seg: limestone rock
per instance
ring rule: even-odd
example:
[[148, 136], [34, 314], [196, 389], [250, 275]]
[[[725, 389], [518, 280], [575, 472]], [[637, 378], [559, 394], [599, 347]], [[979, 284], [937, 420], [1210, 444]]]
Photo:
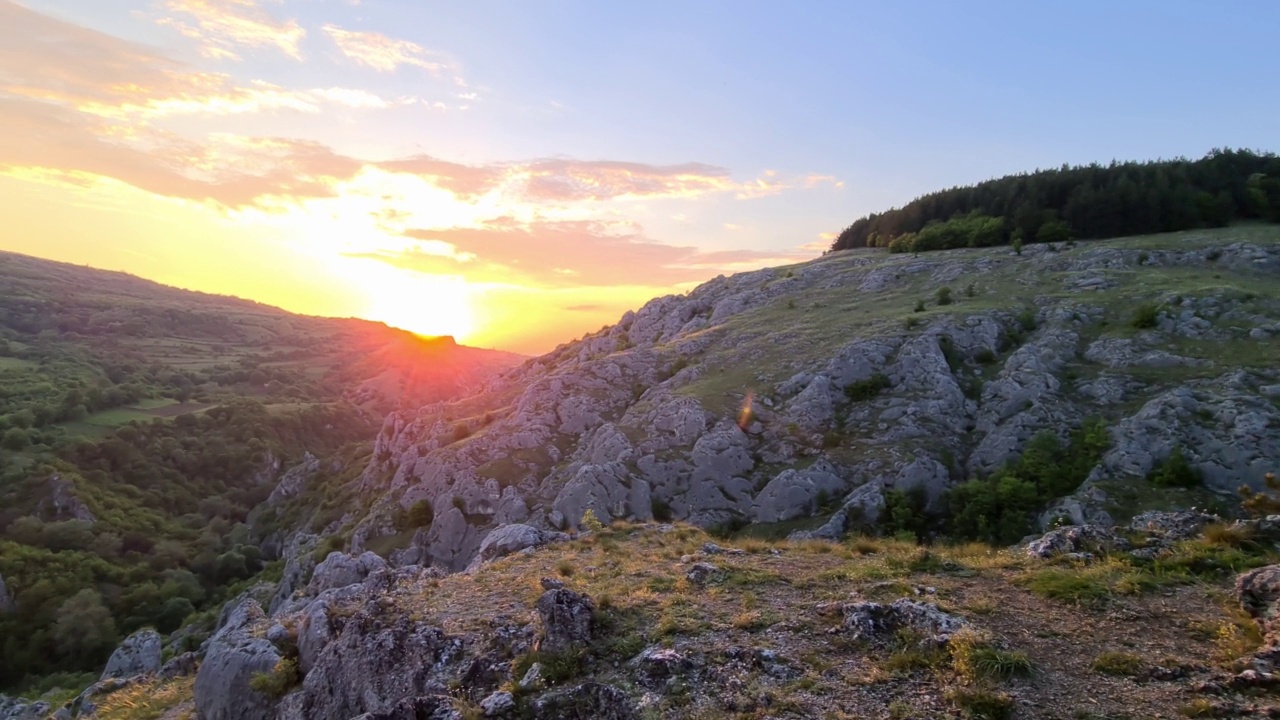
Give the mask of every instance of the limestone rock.
[[464, 715], [456, 708], [453, 700], [446, 696], [434, 695], [424, 697], [406, 698], [383, 710], [365, 713], [355, 717], [351, 720], [464, 720]]
[[545, 592], [535, 604], [543, 627], [543, 634], [539, 649], [549, 652], [562, 652], [583, 647], [590, 643], [594, 629], [594, 604], [588, 596], [566, 589], [553, 589]]
[[163, 664], [157, 674], [160, 679], [169, 679], [188, 676], [195, 674], [198, 668], [200, 657], [197, 652], [187, 652], [175, 656]]
[[1062, 554], [1091, 552], [1101, 549], [1127, 549], [1128, 542], [1107, 529], [1091, 525], [1064, 527], [1047, 532], [1042, 536], [1027, 543], [1026, 552], [1028, 556], [1039, 558], [1048, 558]]
[[685, 575], [690, 583], [696, 586], [703, 586], [713, 582], [724, 577], [724, 572], [717, 566], [710, 563], [701, 562], [693, 564]]
[[808, 468], [803, 470], [788, 469], [781, 472], [764, 487], [756, 499], [755, 518], [757, 522], [780, 522], [812, 514], [817, 510], [820, 497], [838, 498], [846, 488], [846, 481], [836, 475], [832, 466], [823, 460]]
[[242, 602], [231, 615], [229, 622], [210, 639], [207, 651], [196, 675], [194, 690], [195, 704], [202, 720], [270, 720], [275, 717], [276, 701], [252, 689], [250, 683], [255, 675], [272, 671], [281, 657], [274, 645], [265, 639], [254, 635], [252, 628], [266, 616], [256, 601], [249, 599]]
[[126, 679], [141, 675], [155, 673], [161, 669], [162, 659], [162, 639], [158, 632], [150, 628], [146, 628], [130, 635], [118, 646], [109, 659], [100, 679], [117, 678]]
[[457, 640], [446, 635], [440, 628], [415, 621], [404, 615], [388, 615], [376, 605], [358, 612], [343, 624], [340, 634], [325, 646], [304, 678], [301, 701], [302, 717], [320, 720], [345, 720], [361, 714], [391, 711], [402, 700], [434, 695], [448, 695], [447, 679], [441, 668], [460, 654], [461, 646]]
[[1280, 565], [1270, 565], [1249, 571], [1238, 576], [1235, 585], [1235, 593], [1240, 606], [1252, 617], [1256, 619], [1267, 633], [1271, 633], [1280, 628], [1275, 627], [1277, 618], [1280, 613], [1277, 603], [1280, 599]]
[[387, 567], [386, 562], [376, 554], [367, 551], [358, 556], [335, 551], [315, 567], [308, 589], [311, 592], [317, 594], [323, 591], [361, 583], [373, 572]]
[[588, 682], [577, 686], [548, 693], [532, 702], [533, 716], [538, 720], [637, 720], [640, 716], [634, 701], [623, 691], [615, 686], [593, 682]]
[[488, 717], [494, 717], [501, 716], [514, 710], [516, 706], [512, 693], [503, 691], [498, 691], [491, 694], [485, 698], [479, 703], [481, 711]]
[[945, 644], [953, 633], [969, 625], [963, 618], [943, 612], [935, 605], [909, 600], [903, 598], [888, 605], [872, 602], [860, 602], [843, 605], [844, 620], [843, 625], [855, 638], [875, 643], [883, 643], [892, 640], [899, 629], [908, 628], [914, 631], [927, 642], [934, 644]]
[[499, 526], [489, 533], [481, 543], [475, 559], [469, 569], [474, 569], [487, 562], [530, 548], [539, 547], [549, 543], [567, 541], [569, 536], [563, 533], [545, 531], [528, 525], [520, 524]]

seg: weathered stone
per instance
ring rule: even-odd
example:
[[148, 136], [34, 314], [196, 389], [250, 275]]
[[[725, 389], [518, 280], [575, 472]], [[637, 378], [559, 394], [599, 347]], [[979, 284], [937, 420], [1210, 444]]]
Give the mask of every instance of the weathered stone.
[[308, 589], [313, 594], [318, 594], [326, 590], [345, 587], [363, 582], [372, 572], [387, 568], [386, 562], [376, 554], [367, 551], [358, 556], [335, 551], [315, 567]]
[[496, 717], [501, 716], [514, 710], [516, 706], [512, 693], [504, 691], [497, 691], [484, 698], [479, 704], [482, 712], [488, 717]]
[[935, 605], [904, 599], [900, 599], [888, 605], [872, 602], [860, 602], [843, 605], [844, 620], [843, 625], [855, 638], [876, 643], [891, 641], [899, 629], [908, 628], [916, 632], [926, 643], [945, 644], [953, 633], [969, 625], [963, 618], [943, 612]]
[[169, 679], [188, 676], [195, 674], [198, 668], [200, 657], [197, 652], [187, 652], [176, 656], [163, 664], [157, 674], [160, 679]]
[[340, 634], [325, 646], [306, 675], [303, 683], [301, 708], [307, 720], [345, 720], [361, 714], [388, 711], [403, 699], [448, 694], [447, 676], [442, 668], [460, 654], [461, 643], [438, 628], [412, 620], [404, 615], [389, 615], [378, 605], [358, 612], [343, 624]]
[[686, 576], [687, 580], [694, 585], [701, 586], [714, 582], [724, 577], [724, 573], [718, 566], [708, 563], [701, 562], [695, 564], [687, 571]]
[[481, 543], [475, 559], [471, 563], [470, 569], [475, 569], [487, 562], [525, 549], [538, 547], [550, 543], [567, 541], [570, 537], [564, 533], [544, 531], [528, 525], [517, 524], [498, 527], [489, 533]]
[[276, 703], [274, 699], [252, 689], [250, 683], [255, 675], [272, 671], [281, 657], [275, 646], [263, 638], [254, 636], [251, 629], [266, 616], [256, 601], [244, 600], [231, 614], [229, 622], [211, 638], [204, 658], [196, 675], [194, 690], [195, 704], [202, 720], [269, 720], [274, 717]]
[[635, 703], [625, 692], [614, 686], [589, 681], [577, 686], [548, 693], [532, 702], [533, 716], [539, 720], [635, 720], [640, 716]]
[[565, 589], [553, 589], [545, 592], [537, 601], [536, 606], [543, 628], [543, 634], [540, 649], [549, 652], [562, 652], [583, 647], [590, 643], [594, 629], [594, 604], [588, 596]]
[[1238, 576], [1235, 583], [1235, 593], [1240, 606], [1252, 617], [1256, 619], [1266, 632], [1270, 633], [1278, 629], [1275, 625], [1280, 611], [1276, 604], [1280, 601], [1280, 565], [1270, 565], [1249, 571]]
[[355, 716], [350, 720], [464, 720], [464, 716], [456, 707], [452, 698], [441, 695], [429, 696], [403, 699], [384, 709]]
[[1100, 550], [1127, 549], [1128, 542], [1107, 529], [1091, 525], [1061, 527], [1048, 532], [1026, 544], [1026, 552], [1029, 556], [1039, 558], [1048, 558], [1058, 555]]
[[117, 678], [129, 678], [140, 675], [155, 673], [161, 669], [162, 659], [162, 640], [158, 632], [150, 628], [137, 631], [126, 638], [110, 657], [100, 679]]

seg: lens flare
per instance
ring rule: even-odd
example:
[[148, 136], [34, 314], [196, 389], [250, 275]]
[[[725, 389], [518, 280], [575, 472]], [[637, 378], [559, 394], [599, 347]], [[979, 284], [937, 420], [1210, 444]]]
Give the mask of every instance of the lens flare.
[[754, 396], [752, 391], [748, 391], [743, 401], [743, 403], [738, 413], [737, 419], [737, 423], [740, 429], [745, 432], [754, 419], [753, 409], [753, 402]]

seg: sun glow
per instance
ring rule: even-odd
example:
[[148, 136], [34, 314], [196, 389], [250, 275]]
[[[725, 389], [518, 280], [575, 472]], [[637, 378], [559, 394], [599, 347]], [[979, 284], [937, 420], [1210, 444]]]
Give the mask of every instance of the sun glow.
[[354, 279], [366, 293], [368, 304], [363, 317], [426, 336], [450, 335], [461, 343], [476, 330], [472, 299], [472, 290], [463, 278], [451, 276], [431, 275], [396, 269], [374, 262], [362, 260], [352, 260], [350, 265]]

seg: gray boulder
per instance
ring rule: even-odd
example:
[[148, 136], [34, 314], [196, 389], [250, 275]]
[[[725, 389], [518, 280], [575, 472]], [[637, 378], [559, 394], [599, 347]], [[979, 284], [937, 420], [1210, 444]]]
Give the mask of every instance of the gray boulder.
[[162, 665], [158, 673], [159, 679], [169, 679], [193, 675], [197, 670], [200, 658], [197, 652], [188, 652], [174, 657]]
[[877, 644], [882, 644], [894, 640], [898, 631], [905, 628], [915, 631], [925, 644], [945, 645], [952, 634], [969, 625], [963, 618], [940, 611], [936, 605], [909, 600], [904, 598], [887, 605], [873, 602], [850, 603], [843, 606], [843, 627], [858, 639]]
[[481, 543], [477, 554], [468, 569], [473, 570], [490, 561], [530, 548], [539, 547], [549, 543], [566, 541], [570, 538], [566, 533], [544, 531], [525, 524], [512, 524], [498, 527], [489, 533]]
[[561, 652], [587, 646], [591, 640], [594, 629], [594, 604], [588, 596], [566, 589], [560, 588], [546, 591], [535, 604], [543, 626], [543, 637], [539, 648], [549, 652]]
[[1219, 516], [1192, 510], [1194, 511], [1149, 511], [1141, 513], [1132, 519], [1129, 526], [1131, 530], [1156, 535], [1166, 542], [1174, 542], [1193, 538], [1199, 535], [1205, 526], [1222, 520]]
[[1252, 617], [1257, 620], [1266, 634], [1275, 633], [1277, 617], [1280, 613], [1276, 603], [1280, 600], [1280, 565], [1270, 565], [1249, 571], [1238, 576], [1235, 583], [1235, 593], [1240, 606]]
[[133, 633], [122, 642], [110, 657], [100, 679], [119, 678], [130, 678], [140, 675], [155, 673], [161, 669], [162, 661], [162, 640], [157, 630], [147, 628]]
[[533, 715], [539, 720], [637, 720], [640, 716], [635, 703], [630, 696], [615, 686], [592, 682], [588, 682], [574, 687], [545, 694], [532, 703]]
[[335, 551], [315, 567], [308, 589], [312, 594], [318, 594], [327, 590], [345, 587], [361, 583], [374, 571], [385, 569], [388, 565], [380, 556], [367, 551], [358, 556]]
[[755, 521], [765, 523], [780, 522], [810, 515], [818, 509], [819, 500], [823, 497], [835, 498], [840, 496], [848, 484], [835, 473], [835, 469], [826, 461], [821, 461], [803, 470], [788, 469], [781, 472], [764, 487], [756, 499]]
[[362, 714], [350, 720], [463, 720], [465, 716], [457, 709], [452, 698], [440, 695], [404, 699], [385, 709]]
[[195, 704], [201, 720], [272, 720], [275, 715], [277, 700], [251, 689], [250, 683], [255, 675], [272, 671], [281, 658], [275, 646], [264, 638], [255, 636], [254, 630], [266, 617], [256, 600], [244, 600], [232, 613], [230, 621], [210, 639], [206, 655], [197, 672], [194, 688]]
[[[452, 677], [444, 668], [461, 655], [462, 642], [448, 636], [439, 628], [415, 621], [404, 615], [390, 614], [375, 602], [347, 620], [338, 636], [323, 649], [304, 679], [301, 698], [297, 705], [299, 720], [348, 720], [363, 713], [401, 712], [399, 703], [407, 699], [449, 694], [447, 683]], [[437, 717], [429, 714], [417, 717]]]
[[1072, 526], [1052, 530], [1026, 544], [1026, 555], [1038, 558], [1048, 558], [1062, 554], [1089, 552], [1098, 550], [1127, 549], [1129, 543], [1108, 529], [1092, 525]]

